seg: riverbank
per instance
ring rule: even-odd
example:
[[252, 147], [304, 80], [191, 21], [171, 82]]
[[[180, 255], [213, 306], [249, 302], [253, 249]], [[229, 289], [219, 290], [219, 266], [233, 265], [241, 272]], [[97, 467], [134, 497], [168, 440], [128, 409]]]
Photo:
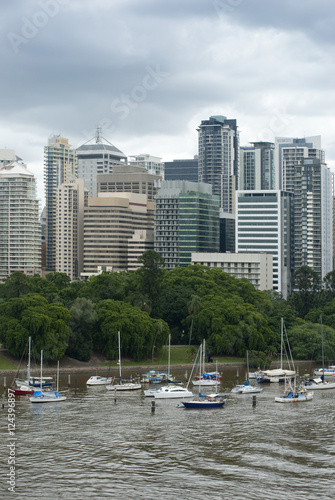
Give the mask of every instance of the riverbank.
[[[60, 373], [88, 373], [102, 375], [108, 372], [111, 376], [119, 374], [119, 365], [114, 360], [111, 364], [104, 356], [95, 353], [88, 362], [84, 362], [65, 356], [60, 361]], [[167, 363], [158, 363], [152, 362], [142, 363], [137, 365], [126, 360], [122, 361], [122, 368], [125, 372], [131, 370], [143, 373], [149, 370], [167, 370]], [[43, 373], [47, 374], [52, 374], [56, 372], [57, 368], [57, 362], [45, 362], [43, 365]], [[0, 350], [0, 356], [9, 363], [19, 367], [20, 361], [10, 355], [4, 350]], [[238, 361], [235, 360], [231, 362], [219, 362], [218, 367], [219, 371], [224, 366], [241, 366], [245, 365], [245, 360]], [[190, 369], [193, 365], [192, 361], [188, 363], [171, 363], [171, 369]], [[41, 367], [37, 361], [31, 361], [31, 373], [37, 376]], [[5, 375], [15, 374], [19, 368], [0, 368], [0, 374]], [[21, 364], [20, 372], [26, 371], [26, 364]], [[210, 366], [215, 367], [215, 363], [211, 363]]]
[[[65, 356], [60, 361], [60, 373], [83, 373], [101, 375], [106, 375], [107, 373], [111, 376], [117, 376], [119, 372], [119, 367], [116, 361], [111, 362], [102, 355], [95, 353], [88, 362], [84, 362]], [[122, 363], [122, 369], [124, 372], [135, 371], [142, 374], [150, 370], [167, 370], [167, 363], [158, 363], [152, 362], [142, 363], [137, 365], [132, 363], [125, 359]], [[230, 361], [228, 357], [217, 362], [218, 371], [221, 371], [225, 366], [236, 367], [246, 366], [246, 361], [242, 357], [240, 361], [235, 358]], [[0, 358], [15, 366], [19, 367], [20, 361], [10, 355], [4, 349], [0, 349]], [[43, 366], [43, 373], [48, 374], [55, 374], [57, 370], [57, 362], [45, 362]], [[192, 361], [188, 363], [171, 363], [171, 371], [182, 369], [189, 370], [193, 365]], [[15, 375], [19, 368], [0, 368], [0, 375]], [[40, 370], [40, 366], [38, 362], [32, 360], [31, 365], [31, 374], [38, 376]], [[280, 361], [272, 361], [271, 369], [280, 367]], [[209, 371], [215, 370], [215, 363], [211, 363], [207, 365]], [[26, 365], [23, 363], [20, 368], [21, 373], [26, 370]], [[296, 364], [302, 363], [306, 363], [306, 361], [295, 361]]]

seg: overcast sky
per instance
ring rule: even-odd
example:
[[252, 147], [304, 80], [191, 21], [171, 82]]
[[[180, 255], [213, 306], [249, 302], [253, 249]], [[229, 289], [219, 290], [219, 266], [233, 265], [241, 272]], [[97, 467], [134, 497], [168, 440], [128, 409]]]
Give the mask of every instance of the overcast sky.
[[278, 136], [297, 137], [321, 135], [328, 165], [335, 171], [335, 121], [334, 117], [335, 71], [335, 0], [16, 0], [2, 3], [0, 25], [1, 82], [0, 148], [14, 149], [37, 177], [39, 197], [44, 205], [43, 166], [43, 148], [51, 134], [62, 134], [75, 149], [90, 139], [98, 125], [102, 127], [104, 137], [129, 156], [144, 153], [160, 157], [165, 161], [180, 158], [192, 158], [197, 152], [197, 126], [211, 115], [218, 114], [237, 119], [242, 145], [259, 140], [273, 141]]

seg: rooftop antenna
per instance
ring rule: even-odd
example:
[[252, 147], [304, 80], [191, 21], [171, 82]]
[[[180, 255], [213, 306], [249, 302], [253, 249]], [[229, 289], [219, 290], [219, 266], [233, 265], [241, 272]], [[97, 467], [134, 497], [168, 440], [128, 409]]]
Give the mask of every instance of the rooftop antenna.
[[96, 144], [101, 144], [102, 142], [102, 131], [101, 127], [97, 127], [96, 134], [95, 140], [96, 138]]

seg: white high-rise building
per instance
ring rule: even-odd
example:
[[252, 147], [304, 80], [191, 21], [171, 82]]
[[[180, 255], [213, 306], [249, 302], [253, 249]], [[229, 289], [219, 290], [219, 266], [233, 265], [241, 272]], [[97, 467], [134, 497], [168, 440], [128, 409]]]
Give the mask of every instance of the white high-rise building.
[[97, 128], [96, 136], [81, 146], [76, 150], [77, 160], [77, 177], [83, 179], [85, 187], [89, 190], [89, 197], [96, 197], [98, 192], [97, 189], [97, 178], [98, 174], [109, 174], [113, 172], [114, 165], [127, 164], [127, 158], [125, 154], [108, 141], [102, 137], [101, 128]]
[[302, 138], [276, 138], [276, 153], [277, 181], [286, 191], [293, 193], [293, 241], [294, 251], [292, 257], [294, 271], [304, 265], [311, 267], [317, 273], [321, 279], [329, 272], [333, 270], [333, 226], [332, 222], [333, 204], [333, 189], [334, 175], [329, 169], [325, 162], [325, 155], [321, 147], [321, 136]]
[[292, 253], [291, 244], [291, 210], [293, 194], [278, 190], [265, 190], [259, 191], [253, 190], [236, 192], [236, 204], [237, 208], [236, 221], [236, 253], [256, 253], [263, 252], [272, 254], [273, 258], [273, 289], [281, 293], [285, 299], [290, 292], [291, 268], [291, 257]]
[[75, 167], [76, 163], [75, 150], [69, 144], [69, 140], [58, 135], [49, 137], [48, 145], [44, 147], [44, 175], [46, 202], [46, 264], [47, 270], [54, 271], [56, 266], [56, 199], [57, 187], [61, 184], [75, 179]]
[[33, 174], [27, 168], [25, 164], [14, 161], [10, 162], [6, 161], [6, 166], [0, 167], [0, 281], [9, 276], [13, 271], [21, 271], [28, 275], [41, 274], [41, 230], [39, 218], [39, 202], [36, 198], [36, 180]]

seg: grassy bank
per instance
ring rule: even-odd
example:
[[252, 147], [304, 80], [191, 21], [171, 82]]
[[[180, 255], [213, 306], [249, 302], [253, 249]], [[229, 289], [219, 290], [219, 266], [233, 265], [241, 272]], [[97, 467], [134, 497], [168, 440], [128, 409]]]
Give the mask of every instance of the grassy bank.
[[15, 370], [17, 369], [17, 365], [16, 365], [5, 357], [0, 353], [0, 370]]
[[[171, 346], [170, 357], [170, 362], [171, 366], [176, 365], [181, 365], [192, 364], [197, 354], [197, 348], [192, 346]], [[159, 352], [155, 353], [154, 358], [147, 359], [140, 361], [133, 361], [125, 359], [122, 359], [122, 366], [158, 366], [167, 367], [168, 363], [168, 346], [162, 348]], [[245, 361], [245, 358], [213, 356], [213, 363], [208, 364], [208, 366], [215, 364], [216, 360], [220, 363], [240, 363]], [[109, 366], [111, 362], [101, 362], [100, 366]], [[117, 364], [116, 363], [115, 359], [112, 364], [113, 365]]]

